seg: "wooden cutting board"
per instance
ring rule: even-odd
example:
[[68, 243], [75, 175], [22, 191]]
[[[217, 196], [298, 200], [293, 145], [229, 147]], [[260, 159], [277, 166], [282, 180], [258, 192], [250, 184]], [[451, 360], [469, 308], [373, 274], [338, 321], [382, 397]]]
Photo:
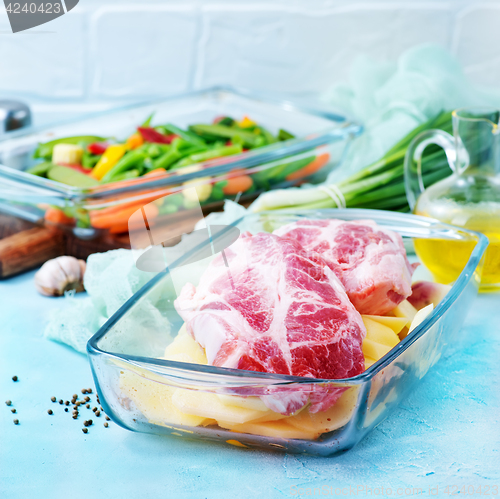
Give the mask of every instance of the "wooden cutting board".
[[118, 248], [130, 248], [128, 236], [99, 238], [91, 240], [82, 240], [75, 237], [71, 232], [53, 228], [43, 227], [8, 215], [0, 214], [0, 280], [9, 277], [39, 266], [48, 260], [63, 255], [67, 255], [86, 260], [90, 254]]

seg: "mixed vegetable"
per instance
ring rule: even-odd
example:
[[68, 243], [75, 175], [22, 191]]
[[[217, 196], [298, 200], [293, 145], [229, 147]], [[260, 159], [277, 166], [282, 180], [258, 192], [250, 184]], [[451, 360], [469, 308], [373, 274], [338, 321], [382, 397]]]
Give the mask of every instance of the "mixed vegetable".
[[275, 136], [263, 127], [245, 116], [240, 122], [226, 116], [216, 118], [212, 124], [194, 124], [183, 130], [173, 124], [168, 124], [151, 127], [151, 115], [135, 132], [122, 142], [98, 136], [77, 136], [58, 139], [39, 145], [33, 156], [44, 161], [27, 170], [27, 172], [61, 182], [68, 185], [85, 188], [146, 175], [154, 171], [163, 172], [174, 170], [213, 159], [229, 156], [277, 142], [295, 137], [283, 129]]
[[[40, 144], [34, 152], [34, 158], [42, 160], [26, 172], [79, 188], [89, 188], [127, 180], [132, 180], [152, 176], [176, 176], [203, 170], [204, 162], [237, 154], [282, 141], [293, 139], [294, 135], [282, 129], [275, 135], [245, 115], [239, 122], [228, 116], [217, 117], [211, 124], [192, 124], [186, 130], [169, 123], [155, 126], [151, 125], [152, 115], [140, 127], [125, 140], [119, 141], [110, 138], [91, 135], [67, 137]], [[299, 159], [284, 161], [265, 169], [232, 171], [222, 177], [211, 178], [207, 168], [207, 175], [201, 174], [195, 179], [184, 182], [176, 194], [169, 194], [162, 203], [157, 203], [158, 214], [171, 214], [183, 209], [189, 209], [199, 202], [206, 204], [215, 203], [227, 198], [261, 192], [275, 185], [286, 183], [295, 183], [321, 169], [329, 160], [329, 154], [316, 154], [312, 152]], [[45, 218], [55, 223], [67, 224], [76, 222], [79, 226], [109, 229], [116, 233], [127, 230], [128, 219], [132, 213], [144, 204], [166, 195], [165, 189], [160, 193], [157, 188], [151, 191], [151, 196], [142, 197], [140, 203], [121, 200], [116, 205], [86, 213], [84, 209], [79, 212], [73, 207], [65, 210], [53, 207], [48, 210]], [[193, 199], [193, 189], [183, 189], [195, 183], [197, 199]]]

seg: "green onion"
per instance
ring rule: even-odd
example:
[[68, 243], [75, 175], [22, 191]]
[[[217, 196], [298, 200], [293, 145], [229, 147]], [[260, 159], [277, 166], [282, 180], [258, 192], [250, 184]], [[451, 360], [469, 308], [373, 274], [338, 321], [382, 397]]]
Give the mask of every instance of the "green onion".
[[[397, 211], [409, 211], [404, 184], [404, 160], [407, 148], [412, 140], [422, 131], [438, 128], [451, 133], [451, 112], [444, 112], [414, 129], [389, 150], [383, 157], [347, 178], [333, 185], [320, 186], [306, 189], [296, 188], [272, 191], [261, 195], [253, 204], [250, 209], [255, 212], [280, 209], [318, 209], [339, 207], [334, 199], [340, 195], [344, 198], [346, 207], [381, 209]], [[426, 154], [422, 157], [422, 168], [424, 185], [428, 186], [452, 174], [444, 152], [439, 146], [430, 145], [426, 150]]]

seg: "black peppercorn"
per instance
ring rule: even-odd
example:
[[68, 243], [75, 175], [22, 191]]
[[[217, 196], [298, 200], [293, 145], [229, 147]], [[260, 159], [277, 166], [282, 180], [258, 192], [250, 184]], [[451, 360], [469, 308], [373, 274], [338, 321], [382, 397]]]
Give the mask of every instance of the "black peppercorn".
[[50, 415], [54, 414], [52, 413], [54, 412], [50, 409], [46, 412]]
[[82, 432], [86, 434], [87, 432], [88, 434], [88, 429], [87, 428], [83, 428], [82, 431]]
[[107, 422], [105, 422], [104, 425], [105, 428], [109, 428], [107, 427], [109, 426]]
[[52, 396], [54, 397], [51, 397], [51, 401], [54, 402], [56, 402], [57, 398], [56, 400], [56, 397]]
[[19, 424], [19, 420], [18, 419], [14, 419], [13, 421], [15, 425], [18, 425]]
[[12, 413], [16, 413], [16, 409], [14, 408], [12, 409], [11, 410]]
[[11, 400], [8, 400], [4, 403], [8, 406], [11, 406], [12, 404]]
[[18, 381], [18, 376], [13, 376], [12, 379], [15, 383], [16, 382]]

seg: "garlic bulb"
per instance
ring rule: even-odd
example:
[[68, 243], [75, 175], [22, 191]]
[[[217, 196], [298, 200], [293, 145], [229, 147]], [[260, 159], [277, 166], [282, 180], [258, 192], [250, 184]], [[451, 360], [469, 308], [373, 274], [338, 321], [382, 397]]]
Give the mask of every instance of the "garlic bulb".
[[74, 290], [77, 292], [84, 291], [83, 282], [83, 278], [86, 267], [86, 263], [71, 256], [61, 256], [45, 262], [35, 275], [35, 286], [38, 292], [46, 296], [59, 296], [63, 295], [65, 291]]

